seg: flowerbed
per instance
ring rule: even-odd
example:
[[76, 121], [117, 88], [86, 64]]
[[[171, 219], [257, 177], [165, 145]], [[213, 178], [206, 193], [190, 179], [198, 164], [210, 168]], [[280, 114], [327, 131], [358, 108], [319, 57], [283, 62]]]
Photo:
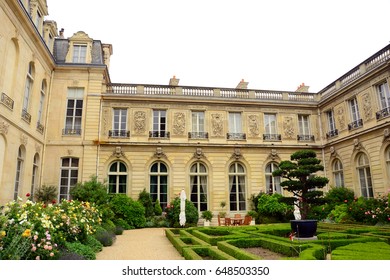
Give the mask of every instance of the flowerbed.
[[87, 237], [93, 235], [101, 222], [100, 214], [98, 210], [94, 205], [87, 202], [73, 201], [68, 201], [64, 200], [60, 203], [56, 204], [52, 204], [36, 203], [29, 200], [23, 203], [20, 198], [18, 201], [12, 201], [5, 206], [0, 214], [0, 259], [22, 259], [26, 260], [33, 259], [55, 259], [59, 258], [61, 249], [65, 248], [66, 243], [73, 242], [87, 243]]

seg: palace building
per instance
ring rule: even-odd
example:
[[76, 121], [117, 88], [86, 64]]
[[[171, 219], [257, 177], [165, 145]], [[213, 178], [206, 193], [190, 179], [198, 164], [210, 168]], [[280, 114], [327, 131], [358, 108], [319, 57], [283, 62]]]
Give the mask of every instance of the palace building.
[[323, 175], [330, 179], [328, 187], [344, 187], [352, 189], [357, 196], [374, 197], [387, 193], [390, 188], [390, 44], [345, 73], [319, 92], [310, 92], [303, 83], [296, 91], [274, 91], [248, 88], [248, 81], [239, 81], [236, 88], [220, 88], [189, 86], [181, 86], [178, 78], [173, 77], [164, 85], [112, 83], [109, 74], [110, 57], [113, 53], [113, 46], [92, 38], [80, 31], [67, 38], [53, 21], [44, 20], [49, 11], [45, 0], [5, 0], [0, 3], [0, 205], [31, 193], [40, 185], [53, 185], [58, 187], [58, 199], [69, 199], [69, 192], [73, 185], [96, 176], [101, 181], [107, 181], [108, 193], [123, 193], [136, 199], [144, 188], [164, 207], [184, 188], [188, 197], [199, 210], [220, 211], [220, 202], [225, 201], [228, 213], [244, 213], [250, 210], [250, 196], [259, 192], [282, 193], [280, 178], [271, 176], [280, 161], [289, 159], [292, 152], [306, 148], [315, 150], [325, 167]]

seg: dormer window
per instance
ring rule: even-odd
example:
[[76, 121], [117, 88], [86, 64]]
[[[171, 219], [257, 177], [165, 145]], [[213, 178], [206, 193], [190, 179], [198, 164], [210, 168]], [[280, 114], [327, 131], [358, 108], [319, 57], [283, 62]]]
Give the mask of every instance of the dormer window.
[[72, 62], [75, 63], [86, 63], [86, 59], [87, 45], [79, 45], [75, 44], [73, 47], [73, 57]]

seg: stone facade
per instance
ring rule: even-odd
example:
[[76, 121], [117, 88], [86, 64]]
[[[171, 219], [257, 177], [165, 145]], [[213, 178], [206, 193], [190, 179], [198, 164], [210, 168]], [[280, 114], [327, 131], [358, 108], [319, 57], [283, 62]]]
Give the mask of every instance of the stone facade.
[[[113, 84], [109, 79], [108, 69], [112, 46], [90, 38], [86, 32], [79, 32], [68, 38], [57, 32], [55, 22], [40, 22], [40, 35], [31, 29], [27, 13], [34, 19], [38, 10], [43, 17], [47, 14], [46, 0], [34, 1], [34, 5], [26, 9], [27, 1], [4, 0], [0, 5], [0, 204], [4, 204], [18, 196], [22, 197], [42, 185], [58, 185], [59, 199], [69, 198], [69, 190], [75, 182], [86, 181], [93, 175], [108, 183], [109, 192], [125, 193], [135, 199], [144, 188], [163, 203], [169, 203], [184, 187], [190, 199], [197, 203], [199, 211], [207, 209], [219, 212], [221, 200], [227, 202], [227, 212], [247, 212], [251, 207], [249, 199], [254, 193], [277, 191], [277, 182], [271, 178], [269, 168], [288, 158], [297, 149], [314, 148], [325, 167], [324, 174], [331, 180], [328, 187], [341, 185], [353, 189], [357, 196], [376, 196], [386, 193], [390, 187], [390, 134], [388, 102], [390, 69], [387, 63], [390, 56], [390, 46], [387, 46], [319, 92], [310, 94], [306, 85], [296, 92], [256, 90], [241, 86], [234, 89], [191, 87], [180, 87], [178, 78], [168, 85]], [[25, 95], [28, 82], [30, 94]]]

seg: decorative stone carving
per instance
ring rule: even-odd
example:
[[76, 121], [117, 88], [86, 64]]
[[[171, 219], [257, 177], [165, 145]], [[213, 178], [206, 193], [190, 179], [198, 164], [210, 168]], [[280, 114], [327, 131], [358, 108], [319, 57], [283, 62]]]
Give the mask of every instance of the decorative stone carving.
[[274, 160], [272, 161], [280, 160], [280, 158], [276, 150], [277, 149], [271, 149], [270, 153], [269, 154], [267, 159]]
[[27, 145], [28, 141], [28, 136], [23, 133], [20, 135], [20, 139], [21, 145], [22, 143], [25, 147]]
[[361, 142], [360, 144], [359, 139], [355, 138], [353, 141], [354, 146], [354, 150], [355, 150], [359, 151], [362, 147]]
[[234, 160], [240, 160], [238, 159], [242, 158], [242, 154], [240, 149], [241, 148], [237, 147], [233, 149], [235, 150], [234, 151], [231, 157], [232, 158], [236, 159]]
[[204, 158], [205, 156], [201, 147], [197, 147], [195, 152], [194, 154], [194, 158], [199, 159]]
[[293, 124], [292, 117], [285, 117], [283, 122], [284, 138], [289, 139], [293, 139], [295, 134]]
[[346, 128], [345, 115], [344, 111], [344, 107], [343, 106], [339, 106], [336, 110], [337, 116], [338, 128], [339, 126], [340, 130], [342, 130]]
[[369, 94], [367, 93], [365, 94], [364, 94], [362, 99], [363, 101], [363, 108], [364, 116], [365, 120], [367, 120], [371, 119], [372, 115], [372, 109], [371, 98]]
[[390, 141], [390, 128], [386, 128], [385, 130], [384, 128], [384, 135], [383, 142], [388, 141]]
[[0, 124], [0, 134], [2, 134], [6, 135], [8, 133], [9, 125], [9, 124], [3, 121], [1, 121]]
[[331, 146], [329, 152], [330, 150], [330, 157], [339, 157], [337, 151], [336, 153], [336, 148], [335, 150], [334, 146]]
[[115, 151], [113, 153], [114, 156], [118, 158], [126, 156], [125, 155], [123, 151], [122, 152], [122, 147], [118, 146], [116, 148], [115, 146]]
[[156, 157], [159, 159], [162, 158], [166, 158], [166, 156], [164, 152], [163, 153], [163, 149], [162, 147], [158, 147], [157, 146], [156, 151], [154, 155]]
[[134, 129], [137, 135], [138, 134], [144, 134], [146, 130], [146, 113], [143, 111], [136, 111], [134, 114]]
[[183, 135], [185, 131], [185, 114], [180, 112], [181, 113], [175, 113], [174, 115], [173, 132], [176, 135]]
[[36, 143], [35, 146], [36, 153], [40, 154], [38, 153], [40, 153], [42, 148], [40, 144]]
[[212, 128], [213, 136], [223, 136], [223, 122], [222, 115], [217, 113], [215, 114], [211, 114], [212, 118]]
[[69, 156], [71, 156], [73, 154], [73, 150], [72, 149], [68, 149], [67, 151]]
[[103, 135], [107, 135], [108, 127], [108, 109], [106, 108], [104, 108], [103, 113]]
[[248, 123], [249, 131], [251, 136], [258, 136], [260, 132], [260, 124], [259, 117], [256, 115], [249, 115], [248, 118]]

